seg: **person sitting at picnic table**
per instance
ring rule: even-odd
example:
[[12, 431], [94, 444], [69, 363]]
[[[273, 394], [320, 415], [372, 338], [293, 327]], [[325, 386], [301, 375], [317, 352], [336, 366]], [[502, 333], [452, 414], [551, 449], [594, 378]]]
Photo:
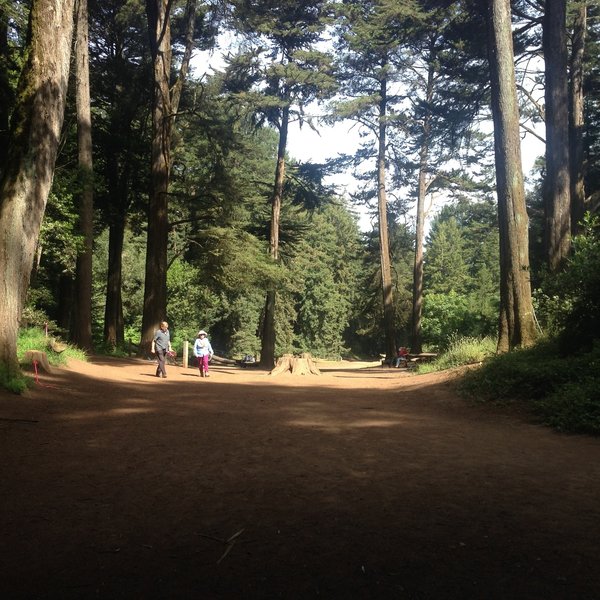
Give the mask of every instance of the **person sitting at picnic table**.
[[409, 353], [407, 348], [405, 347], [399, 347], [397, 355], [394, 359], [393, 365], [394, 367], [398, 367], [400, 366], [402, 362], [406, 363], [408, 359], [408, 355]]

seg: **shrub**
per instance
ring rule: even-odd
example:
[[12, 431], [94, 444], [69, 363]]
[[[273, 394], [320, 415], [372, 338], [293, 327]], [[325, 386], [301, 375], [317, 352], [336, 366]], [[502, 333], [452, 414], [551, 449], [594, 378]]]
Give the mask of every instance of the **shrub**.
[[461, 388], [464, 392], [482, 402], [489, 401], [520, 404], [541, 417], [543, 422], [563, 431], [593, 433], [600, 434], [600, 344], [596, 343], [591, 352], [581, 352], [566, 356], [562, 355], [557, 341], [544, 341], [532, 348], [487, 358], [480, 369], [466, 373], [461, 382]]
[[432, 363], [427, 363], [420, 365], [418, 369], [420, 373], [437, 371], [464, 365], [480, 363], [488, 357], [493, 355], [496, 350], [496, 341], [490, 337], [478, 338], [453, 336], [448, 345], [448, 349]]
[[28, 387], [31, 382], [30, 379], [22, 375], [10, 377], [4, 365], [0, 365], [0, 387], [17, 394], [23, 393]]
[[600, 434], [600, 387], [597, 377], [589, 375], [580, 381], [568, 382], [547, 397], [540, 400], [534, 401], [534, 409], [541, 417], [545, 423], [561, 431], [595, 434]]

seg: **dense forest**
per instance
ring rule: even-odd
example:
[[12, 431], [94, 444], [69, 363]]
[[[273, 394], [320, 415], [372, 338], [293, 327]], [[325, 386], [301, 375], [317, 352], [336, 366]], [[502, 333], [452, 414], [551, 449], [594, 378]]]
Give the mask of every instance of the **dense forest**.
[[[393, 355], [399, 345], [442, 353], [456, 337], [493, 338], [499, 354], [533, 345], [552, 336], [570, 351], [589, 351], [600, 334], [600, 247], [597, 215], [600, 190], [600, 2], [535, 1], [321, 0], [0, 0], [0, 356], [3, 379], [18, 373], [17, 336], [24, 327], [44, 327], [89, 352], [115, 352], [132, 347], [145, 354], [160, 320], [168, 320], [175, 348], [205, 328], [218, 355], [255, 354], [266, 369], [283, 353], [309, 352], [320, 358]], [[339, 153], [320, 163], [300, 161], [288, 152], [294, 124], [326, 134], [336, 122], [351, 123], [360, 135], [360, 148], [349, 154], [344, 138], [338, 140]], [[522, 173], [522, 139], [534, 135], [546, 143], [532, 173]], [[357, 183], [345, 194], [330, 183], [345, 173]], [[358, 214], [371, 215], [372, 230], [360, 230]]]

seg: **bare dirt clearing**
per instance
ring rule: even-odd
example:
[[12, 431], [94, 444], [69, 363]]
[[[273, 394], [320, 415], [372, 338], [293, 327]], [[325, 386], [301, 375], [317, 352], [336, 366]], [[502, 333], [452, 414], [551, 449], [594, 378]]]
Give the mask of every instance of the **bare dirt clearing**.
[[157, 379], [150, 361], [96, 358], [44, 375], [26, 398], [0, 392], [0, 444], [2, 473], [0, 558], [3, 572], [0, 588], [3, 598], [213, 598], [586, 599], [600, 598], [598, 559], [600, 532], [600, 439], [561, 435], [494, 408], [468, 405], [454, 393], [451, 374], [411, 375], [402, 370], [377, 367], [352, 369], [344, 365], [319, 363], [322, 376], [270, 375], [255, 369], [213, 366], [210, 379], [200, 379], [195, 369], [168, 367], [168, 380]]

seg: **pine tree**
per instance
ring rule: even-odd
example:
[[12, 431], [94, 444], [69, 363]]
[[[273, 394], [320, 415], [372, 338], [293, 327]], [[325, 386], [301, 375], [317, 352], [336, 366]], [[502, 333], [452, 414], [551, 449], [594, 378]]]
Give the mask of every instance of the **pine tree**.
[[[229, 76], [238, 101], [251, 105], [278, 133], [278, 142], [275, 175], [272, 194], [269, 239], [269, 255], [274, 262], [279, 262], [280, 228], [281, 211], [286, 171], [286, 151], [290, 119], [296, 117], [303, 120], [304, 106], [311, 101], [325, 97], [335, 89], [335, 81], [331, 75], [328, 55], [314, 50], [314, 44], [319, 40], [326, 25], [325, 2], [321, 0], [299, 3], [293, 0], [271, 0], [256, 5], [240, 0], [233, 0], [233, 14], [236, 25], [254, 46], [249, 52], [234, 59], [229, 68]], [[267, 290], [262, 334], [261, 365], [266, 368], [272, 368], [275, 363], [276, 325], [276, 289]], [[262, 85], [262, 89], [257, 89], [256, 85]]]

